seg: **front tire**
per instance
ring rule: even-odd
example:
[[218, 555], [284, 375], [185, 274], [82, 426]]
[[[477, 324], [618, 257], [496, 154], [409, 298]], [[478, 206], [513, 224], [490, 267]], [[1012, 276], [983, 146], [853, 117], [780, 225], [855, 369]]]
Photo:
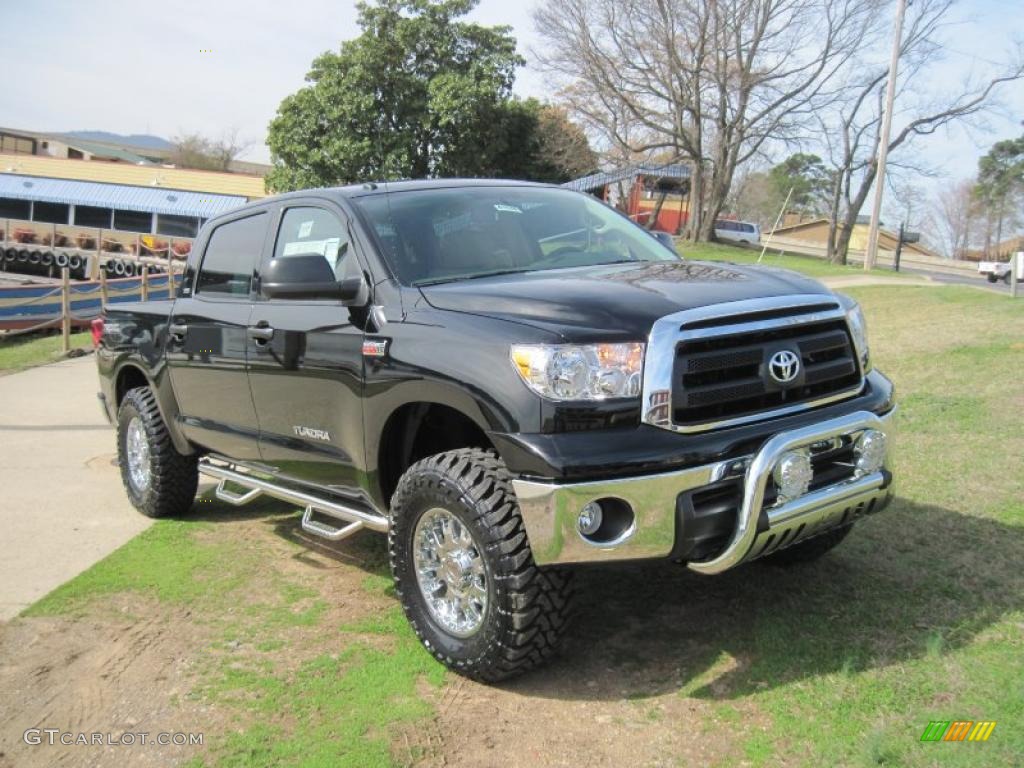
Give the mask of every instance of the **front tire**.
[[507, 469], [493, 452], [476, 449], [459, 449], [418, 461], [402, 477], [392, 500], [388, 550], [396, 590], [410, 624], [425, 647], [439, 661], [461, 675], [484, 682], [495, 682], [521, 674], [545, 662], [554, 652], [570, 618], [571, 574], [535, 566]]
[[190, 510], [195, 497], [198, 484], [198, 458], [178, 453], [157, 406], [155, 397], [148, 386], [131, 389], [124, 397], [118, 409], [118, 457], [122, 480], [132, 505], [146, 516], [154, 518], [182, 515]]

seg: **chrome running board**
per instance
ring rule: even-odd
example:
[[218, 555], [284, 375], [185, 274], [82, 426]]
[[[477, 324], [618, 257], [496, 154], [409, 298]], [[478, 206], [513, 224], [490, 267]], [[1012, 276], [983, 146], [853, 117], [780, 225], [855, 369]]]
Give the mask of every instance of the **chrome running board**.
[[[380, 532], [388, 531], [388, 519], [383, 515], [293, 489], [252, 475], [231, 465], [223, 465], [206, 458], [199, 461], [199, 472], [220, 481], [214, 493], [216, 498], [236, 506], [245, 505], [263, 494], [304, 508], [301, 524], [302, 529], [317, 536], [333, 541], [338, 541], [348, 537], [364, 528]], [[345, 523], [339, 527], [313, 518], [317, 512]], [[227, 488], [228, 483], [245, 488], [245, 493], [235, 493]]]

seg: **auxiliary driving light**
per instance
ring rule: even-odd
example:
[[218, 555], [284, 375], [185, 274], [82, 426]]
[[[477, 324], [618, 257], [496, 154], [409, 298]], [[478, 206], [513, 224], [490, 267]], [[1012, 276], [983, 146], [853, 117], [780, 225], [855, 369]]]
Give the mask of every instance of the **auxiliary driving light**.
[[887, 447], [885, 434], [879, 430], [867, 429], [857, 438], [854, 448], [856, 471], [863, 475], [874, 473], [881, 469], [885, 460]]
[[585, 536], [592, 536], [600, 529], [603, 519], [603, 512], [600, 504], [594, 501], [586, 503], [580, 513], [577, 522], [578, 531]]
[[788, 451], [781, 456], [774, 469], [773, 475], [779, 494], [779, 502], [784, 503], [802, 496], [807, 493], [813, 476], [813, 470], [809, 454], [801, 451]]

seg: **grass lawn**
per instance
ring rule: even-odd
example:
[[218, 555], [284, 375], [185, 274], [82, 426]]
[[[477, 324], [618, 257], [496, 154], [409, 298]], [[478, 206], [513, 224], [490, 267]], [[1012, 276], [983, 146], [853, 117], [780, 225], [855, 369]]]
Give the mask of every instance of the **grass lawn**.
[[[780, 254], [777, 249], [768, 249], [760, 265], [789, 269], [814, 277], [855, 276], [865, 274], [862, 266], [836, 265], [816, 257], [787, 253]], [[696, 260], [727, 261], [742, 264], [756, 264], [761, 252], [760, 248], [747, 248], [718, 243], [697, 243], [681, 240], [677, 242], [679, 252], [687, 258]], [[872, 269], [872, 274], [888, 276], [903, 276], [889, 269]]]
[[[62, 336], [58, 333], [53, 335], [4, 338], [0, 336], [0, 371], [11, 372], [56, 361], [62, 358]], [[71, 334], [71, 348], [91, 348], [91, 334], [87, 331]]]
[[[537, 751], [518, 753], [519, 763], [608, 764], [603, 750], [631, 738], [648, 750], [634, 764], [696, 765], [680, 745], [705, 743], [699, 763], [726, 766], [1016, 766], [1024, 755], [1024, 382], [1024, 304], [996, 294], [958, 287], [868, 286], [849, 289], [867, 311], [875, 364], [895, 380], [902, 408], [897, 458], [898, 498], [886, 512], [861, 522], [840, 549], [813, 565], [788, 571], [755, 564], [711, 580], [671, 566], [589, 571], [581, 618], [562, 659], [539, 674], [465, 701], [472, 693], [422, 652], [392, 597], [382, 541], [369, 535], [338, 544], [338, 564], [312, 567], [307, 546], [293, 541], [294, 511], [270, 502], [238, 512], [204, 498], [194, 519], [162, 521], [28, 610], [21, 622], [63, 617], [100, 622], [128, 596], [148, 602], [147, 618], [184, 611], [209, 639], [193, 653], [197, 680], [185, 699], [209, 713], [207, 748], [192, 766], [392, 765], [422, 759], [468, 765], [466, 754], [424, 756], [405, 745], [410, 733], [446, 717], [437, 730], [464, 725], [462, 749], [487, 748], [495, 765], [520, 744], [541, 744]], [[998, 724], [986, 743], [922, 743], [919, 739], [930, 720], [995, 720]], [[259, 537], [240, 538], [239, 517], [258, 521]], [[560, 738], [530, 741], [554, 723]], [[364, 601], [369, 607], [354, 616], [343, 612]], [[152, 697], [161, 697], [160, 681], [152, 681]]]

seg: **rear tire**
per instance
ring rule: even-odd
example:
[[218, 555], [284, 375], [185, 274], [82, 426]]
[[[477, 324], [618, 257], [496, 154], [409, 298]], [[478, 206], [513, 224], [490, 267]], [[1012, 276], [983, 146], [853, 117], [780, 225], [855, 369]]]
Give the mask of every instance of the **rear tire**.
[[183, 515], [191, 508], [198, 486], [198, 458], [178, 453], [157, 406], [155, 397], [149, 387], [140, 387], [131, 390], [125, 395], [119, 407], [117, 431], [119, 465], [124, 486], [131, 502], [144, 515], [154, 518]]
[[844, 526], [835, 528], [809, 539], [771, 554], [763, 558], [763, 562], [775, 566], [785, 567], [813, 562], [826, 554], [841, 543], [852, 530], [853, 524], [849, 524]]
[[999, 278], [993, 273], [991, 273], [987, 275], [987, 279], [989, 283], [996, 283]]
[[507, 469], [495, 453], [479, 449], [459, 449], [427, 458], [411, 466], [400, 480], [392, 500], [389, 536], [389, 557], [396, 590], [408, 620], [426, 649], [439, 661], [463, 676], [490, 683], [516, 676], [544, 663], [554, 652], [571, 616], [571, 573], [538, 568], [534, 562]]

